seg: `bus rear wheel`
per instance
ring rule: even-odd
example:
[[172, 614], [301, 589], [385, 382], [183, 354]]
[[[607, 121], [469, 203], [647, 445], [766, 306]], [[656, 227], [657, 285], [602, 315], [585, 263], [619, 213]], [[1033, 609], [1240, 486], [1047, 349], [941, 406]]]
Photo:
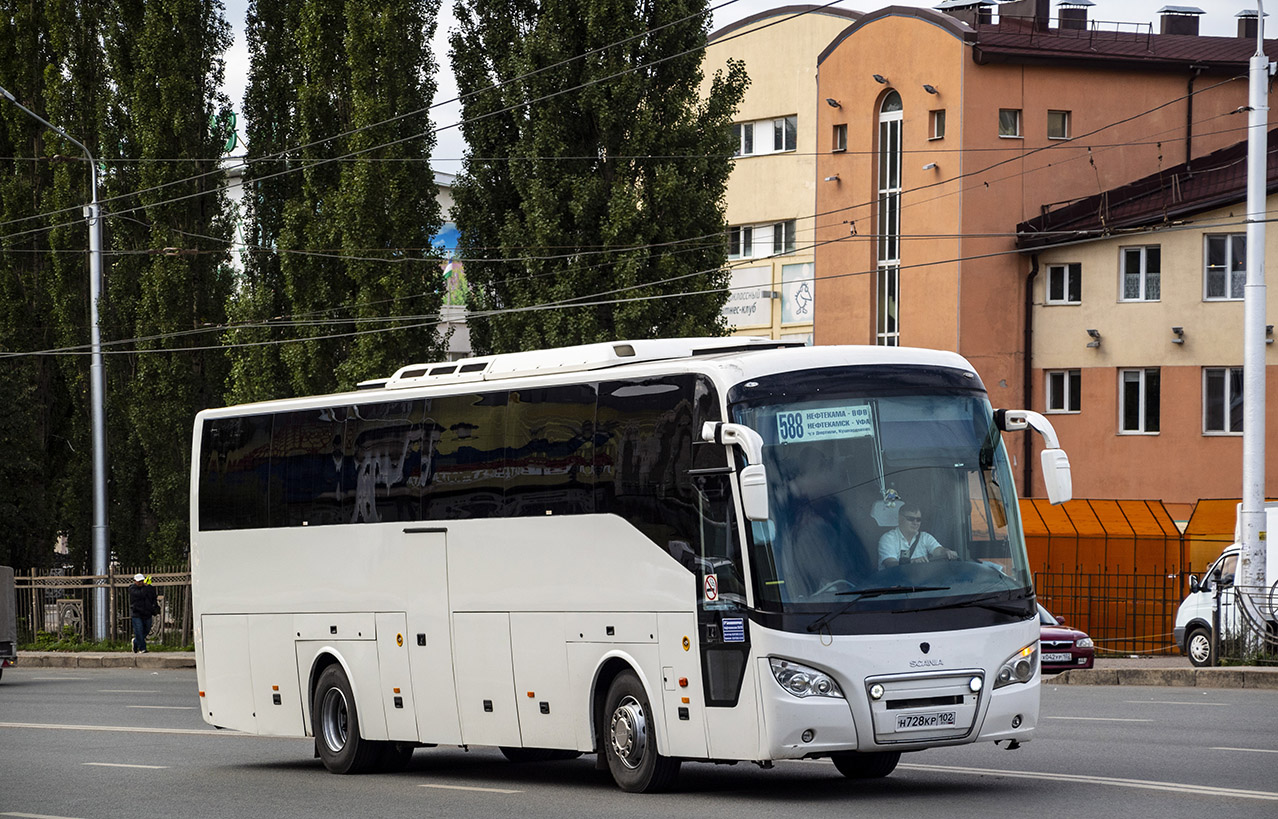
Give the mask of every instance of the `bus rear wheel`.
[[378, 766], [383, 760], [383, 744], [360, 738], [358, 714], [349, 680], [340, 665], [334, 664], [325, 668], [318, 678], [312, 702], [312, 724], [318, 754], [328, 771], [338, 774], [362, 773]]
[[836, 768], [848, 779], [868, 779], [885, 777], [892, 773], [900, 760], [901, 752], [844, 752], [831, 755]]
[[661, 756], [657, 750], [654, 715], [646, 693], [638, 677], [632, 671], [624, 671], [613, 680], [605, 700], [604, 718], [605, 722], [599, 734], [610, 773], [619, 787], [628, 792], [649, 793], [667, 790], [676, 782], [680, 766], [679, 760]]

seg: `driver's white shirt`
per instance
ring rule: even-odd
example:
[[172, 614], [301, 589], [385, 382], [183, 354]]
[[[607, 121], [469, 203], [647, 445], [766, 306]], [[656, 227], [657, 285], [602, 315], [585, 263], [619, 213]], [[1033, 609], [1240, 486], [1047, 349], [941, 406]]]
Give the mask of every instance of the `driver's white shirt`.
[[879, 565], [889, 558], [900, 559], [903, 553], [908, 551], [908, 556], [912, 562], [923, 562], [931, 560], [932, 551], [942, 546], [933, 536], [921, 530], [912, 544], [898, 527], [881, 536], [878, 546]]

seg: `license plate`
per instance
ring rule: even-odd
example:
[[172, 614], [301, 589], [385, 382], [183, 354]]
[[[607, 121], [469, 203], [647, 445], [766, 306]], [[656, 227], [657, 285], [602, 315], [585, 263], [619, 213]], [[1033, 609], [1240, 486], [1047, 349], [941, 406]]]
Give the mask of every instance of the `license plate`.
[[1049, 663], [1067, 663], [1072, 662], [1072, 655], [1069, 653], [1044, 653], [1042, 656], [1042, 662]]
[[956, 712], [952, 711], [909, 714], [901, 714], [897, 716], [896, 731], [907, 731], [954, 727], [956, 723]]

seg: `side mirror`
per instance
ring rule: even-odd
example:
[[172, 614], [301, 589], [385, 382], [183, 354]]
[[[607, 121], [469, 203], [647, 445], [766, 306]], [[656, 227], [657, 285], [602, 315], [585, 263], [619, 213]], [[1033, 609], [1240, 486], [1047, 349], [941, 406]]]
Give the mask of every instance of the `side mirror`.
[[1056, 433], [1050, 421], [1039, 413], [1028, 410], [995, 410], [995, 423], [1001, 431], [1017, 431], [1031, 428], [1042, 436], [1046, 447], [1040, 455], [1043, 479], [1050, 503], [1054, 505], [1072, 500], [1072, 479], [1068, 457], [1060, 447]]
[[1057, 625], [1061, 625], [1063, 626], [1065, 622], [1065, 619], [1061, 616], [1056, 616], [1056, 621]]
[[740, 475], [741, 494], [744, 514], [750, 521], [761, 521], [769, 519], [768, 480], [765, 466], [761, 463], [748, 465], [741, 470]]
[[1191, 594], [1197, 594], [1200, 590], [1199, 578], [1195, 575], [1191, 575], [1189, 583], [1189, 586]]

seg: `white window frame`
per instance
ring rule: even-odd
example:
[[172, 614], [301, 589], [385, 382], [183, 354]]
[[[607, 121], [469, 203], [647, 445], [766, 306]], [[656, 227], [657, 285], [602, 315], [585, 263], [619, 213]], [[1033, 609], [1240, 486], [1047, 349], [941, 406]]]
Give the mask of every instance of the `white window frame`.
[[[792, 219], [772, 222], [728, 226], [728, 259], [733, 260], [741, 260], [794, 254], [797, 226], [797, 220]], [[777, 241], [779, 235], [781, 239], [782, 249], [777, 251]]]
[[1081, 369], [1064, 369], [1062, 370], [1045, 370], [1044, 375], [1045, 405], [1046, 412], [1050, 414], [1079, 414], [1081, 410]]
[[754, 127], [755, 122], [733, 123], [734, 134], [737, 140], [737, 144], [734, 150], [734, 156], [738, 157], [751, 156], [755, 155]]
[[[1246, 277], [1246, 233], [1228, 233], [1226, 234], [1205, 234], [1203, 245], [1203, 300], [1216, 302], [1223, 301], [1239, 301], [1243, 299]], [[1213, 271], [1209, 263], [1209, 249], [1212, 241], [1223, 241], [1225, 250], [1225, 262], [1221, 271], [1225, 277], [1225, 287], [1228, 295], [1210, 295], [1210, 277]], [[1235, 260], [1233, 250], [1236, 239], [1241, 239], [1242, 249], [1242, 278], [1237, 290], [1237, 296], [1233, 285], [1233, 269]]]
[[[1120, 302], [1154, 302], [1161, 301], [1161, 245], [1146, 245], [1144, 246], [1128, 246], [1119, 248], [1120, 261], [1119, 268], [1120, 279], [1118, 293]], [[1139, 253], [1139, 295], [1134, 297], [1126, 297], [1126, 281], [1128, 273], [1127, 267], [1129, 254], [1133, 252]], [[1149, 267], [1149, 250], [1158, 250], [1159, 269], [1155, 272], [1159, 279], [1158, 296], [1151, 298], [1149, 294], [1150, 272]]]
[[[999, 138], [1008, 139], [1023, 139], [1023, 110], [1019, 108], [1014, 109], [1010, 108], [1000, 108], [997, 125]], [[1015, 133], [1003, 133], [1003, 121], [1005, 113], [1014, 113], [1015, 117]]]
[[[1120, 435], [1158, 435], [1161, 431], [1161, 373], [1159, 367], [1149, 368], [1123, 368], [1118, 370], [1118, 427]], [[1138, 406], [1136, 410], [1139, 420], [1136, 428], [1126, 428], [1125, 423], [1127, 404], [1126, 386], [1130, 381], [1128, 374], [1136, 374]], [[1150, 391], [1148, 381], [1151, 373], [1158, 376], [1158, 416], [1152, 419], [1158, 428], [1150, 429], [1149, 407]]]
[[843, 152], [847, 150], [847, 123], [841, 123], [833, 125], [832, 140], [832, 152]]
[[[782, 153], [794, 153], [797, 149], [797, 115], [786, 116], [739, 122], [732, 125], [737, 144], [734, 150], [734, 156], [739, 158]], [[792, 124], [795, 145], [785, 148], [785, 134], [787, 121]], [[782, 140], [782, 147], [776, 147], [776, 140], [779, 129]], [[747, 132], [749, 137], [747, 146]]]
[[[793, 152], [797, 150], [797, 114], [783, 117], [779, 117], [772, 120], [773, 134], [773, 153]], [[792, 138], [793, 145], [786, 147], [787, 123], [790, 127], [789, 134]], [[779, 136], [782, 143], [779, 148], [776, 143]]]
[[[1048, 267], [1044, 303], [1048, 305], [1074, 305], [1081, 304], [1081, 263], [1071, 263], [1049, 264]], [[1062, 297], [1057, 299], [1053, 297], [1055, 279], [1057, 275], [1063, 276]], [[1071, 298], [1070, 282], [1072, 278], [1076, 284], [1077, 298]]]
[[934, 141], [944, 139], [945, 135], [946, 117], [946, 109], [934, 109], [929, 112], [929, 141]]
[[[1243, 431], [1240, 417], [1239, 429], [1233, 429], [1231, 408], [1235, 401], [1241, 401], [1243, 388], [1242, 377], [1243, 367], [1204, 367], [1202, 371], [1203, 427], [1203, 434], [1209, 436], [1241, 436]], [[1208, 380], [1211, 375], [1223, 376], [1223, 406], [1219, 407], [1224, 425], [1219, 429], [1211, 429], [1208, 424], [1209, 401], [1208, 390]], [[1237, 397], [1234, 388], [1235, 380], [1237, 384]]]
[[[1051, 140], [1066, 140], [1071, 138], [1072, 115], [1070, 110], [1049, 109], [1047, 113], [1047, 137]], [[1058, 114], [1062, 116], [1063, 133], [1059, 135], [1055, 135], [1051, 134], [1052, 118], [1053, 114]]]

